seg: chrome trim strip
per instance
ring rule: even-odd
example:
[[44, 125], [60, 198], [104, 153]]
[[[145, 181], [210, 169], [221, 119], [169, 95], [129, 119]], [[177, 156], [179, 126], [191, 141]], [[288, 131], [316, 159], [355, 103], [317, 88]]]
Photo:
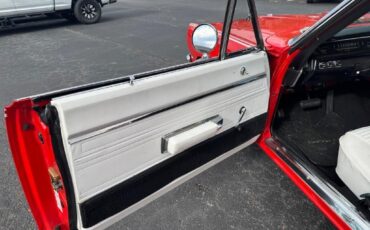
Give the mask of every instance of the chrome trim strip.
[[261, 79], [266, 78], [266, 73], [252, 76], [219, 88], [201, 95], [197, 95], [195, 96], [173, 104], [168, 105], [164, 107], [158, 108], [150, 112], [141, 114], [134, 118], [122, 121], [118, 123], [102, 129], [98, 130], [69, 139], [68, 142], [69, 144], [73, 144], [90, 138], [122, 127], [142, 120], [160, 113], [183, 105], [203, 98], [209, 96], [231, 89], [253, 82]]
[[356, 208], [351, 202], [347, 199], [336, 189], [331, 185], [324, 180], [321, 176], [316, 173], [306, 164], [301, 160], [291, 154], [289, 154], [286, 148], [276, 140], [274, 138], [270, 138], [266, 140], [266, 144], [274, 151], [285, 161], [289, 164], [294, 171], [296, 171], [299, 176], [322, 198], [331, 209], [335, 212], [353, 229], [370, 229], [370, 223]]

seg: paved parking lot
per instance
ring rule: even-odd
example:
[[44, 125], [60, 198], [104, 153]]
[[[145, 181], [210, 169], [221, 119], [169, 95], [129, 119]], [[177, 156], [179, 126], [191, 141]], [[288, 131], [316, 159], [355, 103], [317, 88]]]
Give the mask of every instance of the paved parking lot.
[[[101, 23], [88, 26], [74, 24], [62, 19], [33, 23], [5, 31], [0, 31], [0, 106], [3, 107], [13, 99], [43, 92], [112, 78], [153, 69], [184, 63], [187, 52], [185, 40], [186, 29], [189, 22], [207, 22], [220, 19], [224, 12], [226, 0], [120, 0], [117, 4], [104, 8]], [[115, 225], [111, 229], [262, 229], [294, 229], [298, 228], [317, 229], [332, 228], [322, 215], [258, 148], [254, 146], [241, 152], [193, 179]], [[0, 123], [0, 229], [34, 229], [35, 225], [30, 214], [21, 189], [8, 148], [3, 123]], [[320, 12], [332, 8], [335, 4], [323, 4], [307, 5], [305, 1], [279, 0], [256, 0], [258, 9], [261, 14], [272, 13], [307, 13]]]

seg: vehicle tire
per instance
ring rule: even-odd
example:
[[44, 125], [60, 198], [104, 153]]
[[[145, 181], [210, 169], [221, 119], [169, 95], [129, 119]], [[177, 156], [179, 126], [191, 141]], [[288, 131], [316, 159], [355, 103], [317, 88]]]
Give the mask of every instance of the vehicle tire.
[[102, 12], [101, 6], [99, 2], [96, 0], [77, 0], [74, 6], [74, 15], [77, 20], [81, 23], [86, 24], [92, 24], [96, 23], [100, 20]]

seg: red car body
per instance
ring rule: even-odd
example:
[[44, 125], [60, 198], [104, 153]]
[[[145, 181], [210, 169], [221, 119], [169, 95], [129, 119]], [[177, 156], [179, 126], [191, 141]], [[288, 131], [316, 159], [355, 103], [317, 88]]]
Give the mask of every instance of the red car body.
[[[324, 13], [320, 14], [300, 15], [276, 15], [258, 16], [259, 20], [260, 28], [265, 45], [265, 47], [269, 54], [270, 58], [278, 58], [289, 46], [288, 44], [289, 40], [301, 34], [305, 28], [312, 26], [316, 22], [326, 14]], [[233, 22], [233, 25], [231, 29], [228, 47], [228, 51], [231, 52], [256, 45], [256, 41], [251, 22], [249, 20], [241, 19]], [[191, 23], [188, 28], [187, 36], [188, 48], [190, 52], [190, 60], [194, 61], [202, 57], [202, 54], [197, 51], [192, 44], [192, 36], [193, 32], [198, 25], [199, 24]], [[212, 23], [218, 32], [219, 36], [218, 43], [214, 50], [210, 51], [209, 58], [217, 57], [219, 52], [221, 34], [223, 29], [223, 23]]]
[[[8, 138], [16, 167], [29, 205], [40, 229], [55, 229], [56, 225], [60, 229], [69, 229], [69, 213], [66, 190], [62, 189], [57, 192], [61, 199], [59, 206], [55, 203], [55, 192], [51, 186], [39, 186], [43, 184], [50, 184], [50, 177], [46, 172], [53, 167], [60, 176], [61, 169], [57, 166], [49, 128], [43, 124], [42, 119], [34, 108], [47, 104], [51, 101], [46, 99], [35, 102], [30, 97], [15, 101], [5, 108], [5, 118]], [[267, 121], [263, 132], [258, 141], [259, 145], [266, 153], [327, 217], [338, 229], [351, 229], [344, 220], [336, 214], [306, 182], [283, 160], [265, 142], [272, 137], [270, 128], [279, 97], [282, 82], [293, 59], [300, 53], [299, 49], [290, 54], [289, 41], [298, 36], [308, 27], [312, 25], [326, 14], [299, 15], [271, 15], [258, 17], [264, 44], [270, 59], [271, 80], [270, 97]], [[230, 52], [256, 44], [251, 22], [243, 20], [234, 21], [228, 47]], [[192, 44], [192, 34], [198, 24], [190, 24], [187, 34], [188, 47], [190, 52], [190, 60], [195, 61], [203, 55], [196, 51]], [[212, 57], [219, 56], [220, 42], [208, 56]], [[218, 30], [220, 38], [223, 25], [221, 22], [211, 24]], [[62, 215], [59, 211], [60, 207], [65, 210]]]
[[[326, 15], [326, 12], [318, 14], [284, 15], [274, 15], [258, 16], [262, 36], [266, 50], [269, 56], [270, 63], [270, 67], [273, 72], [277, 64], [279, 64], [279, 58], [283, 56], [285, 51], [290, 48], [289, 41], [300, 35], [324, 16]], [[246, 47], [251, 47], [256, 45], [256, 41], [253, 29], [252, 24], [249, 20], [242, 19], [234, 21], [231, 29], [228, 47], [228, 53], [240, 50]], [[188, 28], [187, 35], [187, 39], [190, 61], [195, 61], [201, 58], [202, 54], [195, 49], [192, 43], [192, 34], [199, 24], [191, 23]], [[211, 23], [218, 32], [219, 39], [217, 45], [209, 54], [209, 58], [217, 57], [220, 51], [220, 43], [223, 27], [223, 23]], [[370, 14], [363, 16], [361, 20], [369, 21]], [[367, 24], [353, 25], [351, 26], [369, 26], [368, 22]], [[274, 73], [271, 78], [275, 78]]]

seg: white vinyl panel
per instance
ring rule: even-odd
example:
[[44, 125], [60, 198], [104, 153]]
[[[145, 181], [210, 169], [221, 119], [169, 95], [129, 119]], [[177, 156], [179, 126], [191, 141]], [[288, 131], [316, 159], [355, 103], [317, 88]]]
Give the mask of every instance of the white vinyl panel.
[[[139, 143], [145, 136], [151, 136], [155, 133], [161, 132], [159, 129], [169, 130], [182, 128], [186, 121], [192, 118], [199, 119], [204, 116], [204, 114], [212, 115], [215, 109], [222, 107], [226, 107], [235, 104], [240, 105], [240, 101], [246, 98], [266, 90], [266, 80], [262, 81], [257, 81], [229, 91], [226, 91], [218, 95], [214, 95], [212, 100], [201, 100], [192, 104], [182, 106], [172, 110], [167, 111], [159, 116], [153, 116], [143, 120], [140, 122], [136, 122], [127, 125], [122, 128], [116, 129], [99, 136], [99, 141], [93, 138], [90, 138], [85, 141], [81, 141], [81, 151], [74, 154], [73, 157], [78, 163], [81, 158], [89, 157], [93, 157], [95, 151], [99, 151], [103, 149], [108, 149], [112, 146], [124, 145], [128, 145], [127, 140], [131, 143]], [[122, 138], [117, 139], [117, 135]], [[172, 118], [176, 116], [176, 120]], [[86, 161], [86, 158], [81, 160]], [[236, 120], [239, 117], [235, 117]]]
[[[233, 127], [237, 124], [239, 117], [239, 110], [242, 105], [247, 108], [247, 113], [242, 122], [265, 112], [268, 101], [268, 96], [266, 93], [267, 84], [262, 84], [265, 88], [261, 88], [246, 96], [240, 98], [241, 93], [246, 90], [248, 85], [232, 90], [236, 96], [233, 101], [229, 101], [230, 95], [224, 97], [222, 94], [198, 101], [168, 112], [172, 115], [167, 117], [167, 112], [161, 113], [151, 119], [153, 122], [143, 120], [138, 122], [134, 126], [120, 128], [122, 132], [115, 132], [115, 138], [110, 137], [106, 141], [105, 136], [110, 134], [109, 132], [75, 144], [85, 146], [79, 149], [92, 149], [85, 145], [100, 143], [104, 146], [110, 147], [101, 148], [97, 151], [89, 151], [90, 155], [86, 155], [82, 158], [74, 159], [74, 163], [77, 185], [82, 199], [90, 197], [123, 181], [172, 156], [171, 154], [161, 154], [161, 139], [167, 134], [184, 127], [216, 115], [220, 115], [224, 120], [224, 124], [219, 133]], [[218, 106], [214, 107], [213, 104], [222, 101], [223, 98], [228, 101], [227, 106], [220, 102]], [[134, 137], [124, 138], [135, 133], [140, 133]], [[266, 82], [266, 79], [260, 79], [258, 83]], [[73, 152], [75, 156], [85, 153]], [[116, 143], [116, 145], [109, 145], [110, 142]], [[152, 131], [148, 133], [144, 131], [152, 129]], [[193, 111], [188, 114], [184, 111]], [[184, 117], [178, 116], [183, 113]], [[212, 108], [207, 110], [208, 106]]]
[[[219, 62], [210, 63], [199, 66], [172, 72], [141, 80], [137, 80], [133, 86], [126, 83], [100, 88], [53, 99], [52, 103], [56, 108], [59, 115], [63, 141], [76, 193], [76, 200], [80, 203], [149, 168], [172, 156], [161, 152], [161, 138], [171, 132], [216, 115], [221, 116], [224, 120], [223, 127], [218, 131], [221, 133], [235, 126], [239, 119], [239, 111], [241, 106], [245, 106], [247, 110], [242, 122], [267, 112], [269, 93], [269, 76], [213, 95], [165, 111], [125, 125], [120, 125], [122, 122], [150, 112], [162, 107], [166, 107], [193, 97], [198, 96], [253, 77], [263, 75], [270, 76], [265, 52], [261, 52]], [[247, 68], [249, 75], [240, 75], [240, 69], [243, 65]]]

